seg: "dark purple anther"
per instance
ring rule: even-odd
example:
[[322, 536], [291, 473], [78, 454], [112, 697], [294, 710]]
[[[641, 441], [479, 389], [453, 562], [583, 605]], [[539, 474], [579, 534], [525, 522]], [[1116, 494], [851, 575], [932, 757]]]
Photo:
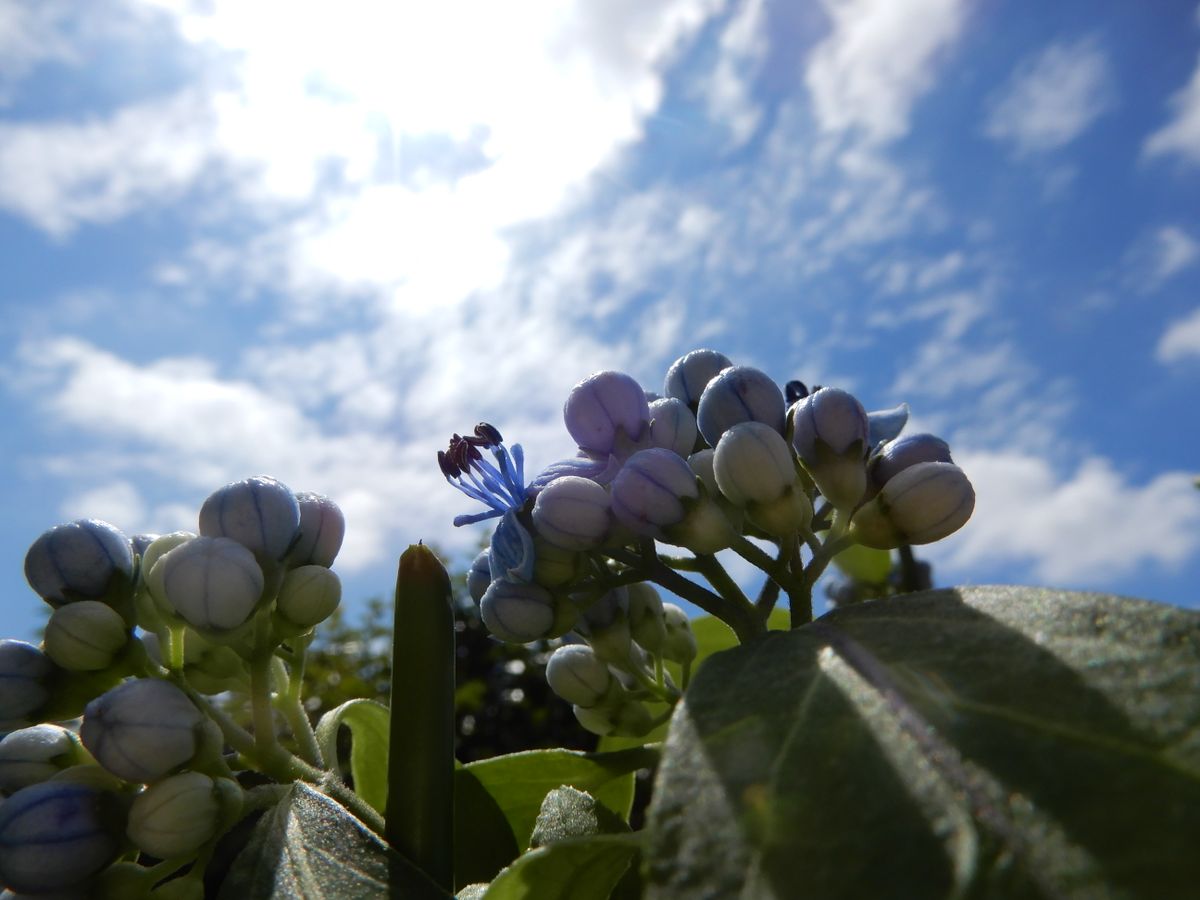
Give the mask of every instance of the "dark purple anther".
[[444, 475], [448, 478], [456, 478], [461, 474], [461, 470], [451, 459], [449, 455], [446, 451], [438, 451], [437, 455], [439, 466]]
[[798, 380], [791, 380], [786, 383], [785, 388], [785, 393], [786, 401], [789, 406], [793, 404], [797, 401], [807, 396], [809, 392], [804, 383]]
[[481, 422], [476, 426], [474, 430], [476, 438], [480, 441], [480, 446], [486, 447], [497, 446], [502, 443], [503, 439], [498, 429], [486, 422]]

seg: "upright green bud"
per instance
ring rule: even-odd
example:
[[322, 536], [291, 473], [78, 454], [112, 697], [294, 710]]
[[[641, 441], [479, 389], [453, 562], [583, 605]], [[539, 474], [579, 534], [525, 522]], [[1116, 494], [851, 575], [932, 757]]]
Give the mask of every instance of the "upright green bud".
[[84, 756], [77, 737], [67, 729], [53, 724], [39, 724], [10, 732], [0, 742], [0, 790], [7, 794], [48, 779], [62, 770], [83, 761]]
[[137, 795], [130, 808], [126, 834], [138, 848], [149, 855], [163, 859], [191, 856], [216, 835], [221, 827], [236, 818], [242, 802], [242, 790], [235, 782], [224, 778], [213, 778], [198, 772], [184, 772], [158, 781]]
[[661, 651], [664, 658], [680, 664], [689, 664], [696, 658], [698, 651], [697, 642], [686, 613], [679, 606], [669, 603], [663, 603], [663, 613], [666, 636]]
[[284, 579], [277, 598], [277, 609], [280, 615], [290, 623], [306, 630], [330, 617], [341, 601], [341, 583], [336, 573], [321, 565], [305, 565], [291, 570]]
[[809, 527], [813, 513], [812, 504], [801, 488], [791, 453], [782, 436], [772, 428], [760, 422], [744, 422], [728, 429], [717, 444], [713, 459], [714, 474], [721, 492], [731, 502], [744, 508], [749, 519], [766, 533], [778, 537], [786, 537]]
[[560, 587], [571, 582], [580, 574], [583, 562], [580, 552], [558, 547], [539, 535], [534, 537], [534, 562], [532, 576], [535, 583], [547, 588]]
[[628, 586], [630, 631], [633, 638], [641, 647], [652, 653], [659, 653], [666, 638], [666, 626], [664, 616], [664, 606], [658, 591], [651, 585], [644, 582], [639, 582]]
[[99, 671], [108, 668], [129, 643], [130, 634], [124, 619], [114, 609], [98, 601], [81, 601], [55, 609], [48, 622], [44, 634], [44, 650], [55, 664], [70, 671]]
[[867, 489], [866, 457], [868, 452], [869, 428], [867, 413], [857, 399], [847, 392], [836, 388], [822, 388], [796, 402], [792, 408], [793, 444], [799, 457], [823, 496], [837, 509], [851, 510], [861, 502]]
[[113, 774], [127, 781], [145, 783], [154, 781], [191, 761], [199, 748], [206, 718], [181, 689], [169, 682], [155, 679], [136, 679], [122, 684], [89, 703], [85, 710], [80, 734], [84, 745], [100, 765]]
[[599, 660], [613, 663], [620, 667], [628, 665], [633, 647], [628, 614], [629, 602], [627, 589], [622, 586], [609, 591], [584, 608], [579, 619], [575, 624], [575, 630], [588, 641]]
[[642, 737], [653, 728], [653, 719], [645, 705], [622, 691], [619, 702], [602, 704], [594, 707], [573, 706], [573, 711], [577, 720], [584, 729], [600, 736], [613, 736]]

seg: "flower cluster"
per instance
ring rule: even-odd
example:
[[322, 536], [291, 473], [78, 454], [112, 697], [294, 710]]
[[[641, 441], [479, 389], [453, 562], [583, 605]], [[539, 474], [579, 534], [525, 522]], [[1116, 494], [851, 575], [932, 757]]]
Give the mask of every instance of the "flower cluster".
[[[293, 492], [274, 478], [253, 477], [213, 492], [200, 509], [197, 533], [128, 536], [105, 522], [85, 519], [49, 529], [32, 544], [25, 559], [26, 580], [52, 608], [41, 646], [7, 639], [0, 646], [0, 792], [0, 882], [19, 894], [158, 896], [157, 882], [171, 885], [161, 896], [200, 896], [205, 864], [219, 836], [256, 800], [236, 780], [236, 771], [255, 767], [275, 780], [290, 780], [323, 763], [298, 693], [298, 673], [313, 627], [332, 614], [340, 599], [339, 579], [330, 569], [342, 542], [345, 522], [336, 504], [319, 494]], [[253, 728], [247, 731], [226, 710], [231, 696], [253, 699]], [[300, 756], [293, 756], [278, 741], [275, 711], [287, 722]], [[164, 861], [155, 867], [138, 864], [138, 858]]]
[[[760, 632], [781, 590], [789, 596], [795, 626], [811, 619], [811, 586], [830, 560], [857, 545], [879, 551], [938, 541], [964, 525], [974, 508], [974, 491], [943, 440], [927, 434], [900, 436], [909, 415], [906, 405], [869, 414], [854, 396], [833, 386], [810, 390], [795, 380], [781, 387], [765, 373], [706, 348], [688, 353], [669, 367], [661, 396], [646, 391], [629, 374], [601, 371], [576, 384], [564, 403], [564, 422], [579, 455], [555, 462], [525, 484], [522, 450], [515, 444], [509, 452], [495, 426], [481, 423], [470, 437], [455, 435], [438, 460], [449, 482], [487, 507], [486, 512], [456, 517], [455, 525], [499, 517], [489, 545], [472, 566], [468, 584], [485, 623], [495, 636], [510, 643], [565, 637], [546, 674], [555, 693], [572, 704], [580, 723], [596, 733], [642, 734], [653, 724], [642, 701], [678, 697], [678, 688], [664, 672], [663, 660], [689, 664], [697, 651], [681, 609], [662, 602], [652, 582], [723, 618], [743, 640]], [[730, 548], [763, 570], [768, 579], [756, 601], [749, 600], [713, 555]], [[686, 549], [691, 556], [662, 555], [658, 543]], [[709, 587], [678, 574], [680, 570], [702, 574]]]

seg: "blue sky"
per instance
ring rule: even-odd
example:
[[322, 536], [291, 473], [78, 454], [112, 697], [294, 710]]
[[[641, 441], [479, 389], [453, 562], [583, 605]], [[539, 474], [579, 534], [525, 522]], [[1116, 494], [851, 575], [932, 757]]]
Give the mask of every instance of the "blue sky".
[[534, 469], [571, 451], [560, 410], [568, 388], [598, 368], [621, 368], [656, 390], [671, 360], [707, 345], [776, 376], [848, 387], [871, 409], [909, 401], [915, 428], [944, 435], [978, 489], [976, 516], [962, 532], [929, 551], [939, 583], [1034, 583], [1118, 592], [1196, 606], [1200, 568], [1197, 388], [1200, 374], [1200, 13], [1195, 2], [828, 0], [735, 3], [716, 0], [416, 4], [154, 0], [0, 0], [0, 256], [5, 314], [0, 324], [3, 513], [0, 519], [1, 634], [32, 638], [45, 612], [21, 577], [24, 549], [46, 527], [84, 515], [107, 519], [129, 533], [193, 528], [203, 497], [228, 481], [263, 472], [336, 498], [350, 523], [338, 569], [351, 602], [388, 592], [398, 552], [420, 538], [465, 556], [481, 539], [481, 526], [455, 532], [448, 522], [470, 504], [442, 481], [433, 456], [451, 434], [486, 419], [523, 444]]

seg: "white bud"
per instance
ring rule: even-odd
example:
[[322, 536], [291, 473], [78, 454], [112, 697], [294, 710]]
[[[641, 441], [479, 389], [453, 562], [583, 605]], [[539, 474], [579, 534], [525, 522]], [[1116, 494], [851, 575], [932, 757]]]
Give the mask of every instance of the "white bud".
[[528, 643], [548, 636], [554, 627], [556, 617], [554, 600], [548, 591], [535, 584], [510, 582], [504, 579], [498, 579], [491, 584], [481, 600], [480, 609], [482, 620], [491, 633], [502, 640], [512, 643]]
[[80, 734], [84, 745], [101, 766], [119, 777], [132, 782], [151, 782], [189, 762], [196, 754], [202, 726], [206, 719], [181, 689], [168, 682], [155, 679], [136, 679], [119, 685], [88, 704], [85, 710]]
[[714, 474], [722, 495], [734, 504], [744, 507], [751, 521], [770, 535], [784, 537], [809, 526], [813, 512], [811, 503], [801, 489], [790, 451], [782, 436], [772, 428], [759, 422], [747, 422], [732, 426], [718, 442], [713, 459]]
[[669, 603], [663, 603], [663, 615], [666, 634], [661, 651], [664, 658], [682, 664], [689, 663], [694, 660], [698, 652], [697, 642], [686, 613], [679, 606]]
[[697, 414], [697, 423], [700, 432], [710, 446], [715, 447], [723, 434], [734, 425], [745, 422], [760, 422], [782, 434], [785, 418], [785, 402], [781, 390], [764, 372], [747, 366], [734, 366], [723, 370], [709, 382], [700, 398]]
[[288, 572], [281, 585], [277, 599], [277, 611], [292, 624], [305, 628], [311, 628], [328, 618], [339, 605], [341, 597], [341, 584], [338, 575], [324, 565], [315, 564], [297, 567]]
[[152, 856], [164, 859], [192, 855], [212, 838], [223, 821], [236, 814], [236, 808], [240, 806], [241, 788], [227, 779], [215, 779], [198, 772], [184, 772], [159, 781], [137, 795], [131, 805], [127, 827], [127, 835], [139, 849]]
[[30, 785], [45, 781], [63, 769], [79, 761], [78, 738], [65, 728], [52, 724], [39, 724], [10, 732], [0, 742], [0, 790], [9, 793]]
[[546, 680], [556, 695], [570, 703], [583, 707], [594, 707], [604, 698], [612, 683], [612, 677], [606, 664], [599, 659], [591, 648], [585, 645], [575, 644], [560, 647], [554, 652], [546, 666]]
[[552, 481], [538, 494], [532, 513], [535, 530], [547, 541], [567, 550], [590, 550], [600, 546], [612, 527], [609, 493], [593, 481], [576, 476], [563, 476]]
[[310, 565], [331, 566], [341, 547], [345, 532], [345, 518], [337, 504], [327, 497], [313, 492], [301, 492], [294, 495], [300, 510], [299, 536], [288, 555], [289, 564], [295, 566]]
[[241, 543], [225, 537], [198, 537], [181, 544], [160, 559], [150, 577], [159, 580], [165, 600], [184, 620], [197, 629], [218, 632], [234, 629], [248, 620], [260, 601], [264, 587], [264, 575], [253, 554]]
[[676, 398], [670, 397], [653, 401], [649, 406], [650, 416], [650, 442], [652, 446], [667, 449], [682, 457], [687, 457], [693, 450], [698, 434], [695, 417], [685, 402]]
[[922, 462], [902, 470], [887, 482], [878, 495], [855, 513], [849, 533], [859, 543], [879, 549], [891, 549], [907, 543], [916, 545], [936, 542], [961, 528], [972, 515], [975, 499], [973, 487], [961, 469], [953, 464], [942, 462]]
[[638, 582], [628, 586], [630, 628], [632, 637], [639, 645], [652, 653], [659, 653], [666, 637], [666, 628], [664, 616], [664, 606], [658, 591], [651, 585], [644, 582]]
[[282, 560], [296, 541], [300, 525], [300, 508], [296, 498], [287, 486], [269, 476], [256, 476], [224, 486], [208, 497], [201, 508], [199, 519], [199, 531], [202, 536], [228, 538], [242, 544], [263, 562]]

